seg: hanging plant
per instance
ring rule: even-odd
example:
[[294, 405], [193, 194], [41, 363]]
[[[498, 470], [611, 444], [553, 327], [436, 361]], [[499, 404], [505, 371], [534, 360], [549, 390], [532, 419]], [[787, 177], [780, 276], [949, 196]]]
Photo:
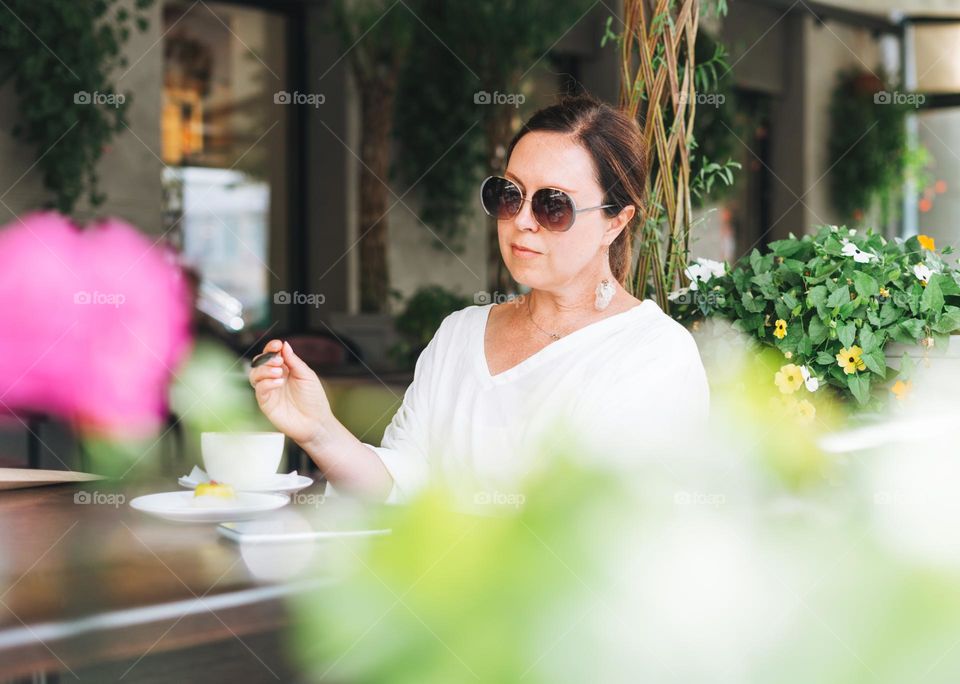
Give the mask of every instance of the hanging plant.
[[886, 225], [895, 213], [896, 202], [907, 178], [921, 170], [926, 162], [925, 150], [910, 142], [907, 134], [906, 117], [922, 103], [922, 95], [904, 93], [884, 76], [858, 70], [850, 70], [839, 73], [830, 108], [831, 126], [829, 141], [830, 186], [832, 203], [844, 220], [859, 221], [874, 208], [880, 208], [880, 225]]
[[[589, 7], [587, 0], [565, 0], [549, 3], [485, 0], [452, 3], [441, 0], [422, 0], [415, 42], [418, 49], [410, 53], [401, 84], [396, 135], [404, 151], [397, 159], [398, 171], [406, 184], [415, 184], [425, 199], [421, 217], [437, 242], [453, 250], [462, 249], [468, 207], [477, 201], [478, 182], [487, 174], [503, 172], [505, 150], [523, 113], [524, 94], [520, 85], [527, 74]], [[492, 292], [514, 289], [500, 254], [495, 220], [487, 220], [487, 289]]]
[[135, 0], [132, 11], [125, 5], [118, 8], [119, 0], [100, 0], [96, 2], [63, 2], [56, 0], [6, 0], [7, 15], [0, 33], [0, 86], [12, 79], [18, 99], [17, 123], [12, 132], [14, 136], [35, 147], [37, 156], [36, 166], [53, 198], [47, 205], [69, 215], [85, 193], [93, 206], [99, 206], [106, 198], [97, 188], [96, 165], [109, 141], [124, 128], [131, 95], [117, 91], [111, 79], [115, 68], [125, 68], [128, 61], [120, 54], [130, 35], [131, 21], [141, 33], [149, 25], [142, 12], [152, 4], [152, 0]]
[[755, 124], [754, 117], [739, 99], [734, 86], [734, 77], [727, 60], [728, 54], [723, 44], [706, 31], [699, 31], [696, 39], [695, 56], [695, 78], [698, 108], [692, 136], [688, 141], [691, 151], [691, 203], [694, 208], [700, 208], [708, 204], [720, 201], [732, 191], [735, 177], [734, 171], [740, 171], [741, 164], [732, 160], [741, 146], [739, 139], [746, 138]]

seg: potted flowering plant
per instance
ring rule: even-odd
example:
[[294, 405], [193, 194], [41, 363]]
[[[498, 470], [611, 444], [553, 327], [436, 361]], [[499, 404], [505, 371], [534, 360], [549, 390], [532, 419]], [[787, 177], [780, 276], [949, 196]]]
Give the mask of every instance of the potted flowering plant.
[[943, 259], [952, 249], [937, 250], [933, 239], [924, 235], [890, 241], [868, 229], [864, 235], [846, 227], [822, 226], [815, 234], [772, 242], [764, 253], [754, 250], [730, 272], [721, 264], [700, 258], [687, 268], [691, 287], [671, 294], [681, 320], [716, 315], [732, 319], [735, 327], [783, 353], [784, 363], [772, 379], [783, 394], [792, 394], [802, 388], [814, 393], [823, 385], [833, 387], [841, 396], [854, 398], [859, 407], [880, 403], [888, 391], [900, 397], [908, 389], [907, 364], [901, 366], [886, 353], [894, 343], [929, 349], [948, 346], [949, 335], [960, 328], [960, 273]]

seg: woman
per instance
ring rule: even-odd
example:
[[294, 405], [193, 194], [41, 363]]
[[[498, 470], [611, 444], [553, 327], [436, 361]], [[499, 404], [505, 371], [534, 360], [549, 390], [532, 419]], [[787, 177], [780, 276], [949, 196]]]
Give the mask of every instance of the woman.
[[486, 179], [480, 194], [485, 211], [497, 218], [500, 249], [509, 273], [531, 292], [506, 303], [470, 306], [447, 317], [417, 361], [414, 378], [379, 447], [360, 442], [333, 416], [319, 380], [287, 343], [272, 339], [263, 349], [281, 354], [250, 373], [260, 407], [273, 424], [304, 448], [336, 489], [391, 502], [408, 499], [433, 479], [477, 496], [516, 491], [511, 485], [529, 469], [537, 446], [557, 424], [586, 433], [586, 441], [614, 452], [651, 443], [706, 416], [709, 389], [693, 337], [649, 300], [640, 301], [623, 288], [631, 262], [631, 227], [642, 215], [644, 148], [637, 122], [605, 104], [585, 96], [568, 99], [535, 113], [509, 144], [504, 175]]

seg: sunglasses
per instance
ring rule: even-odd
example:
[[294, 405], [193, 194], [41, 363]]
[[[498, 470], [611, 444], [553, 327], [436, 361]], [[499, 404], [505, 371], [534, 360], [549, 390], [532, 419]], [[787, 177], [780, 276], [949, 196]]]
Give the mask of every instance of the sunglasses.
[[[549, 188], [542, 188], [533, 193], [530, 199], [533, 214], [539, 225], [550, 231], [561, 232], [569, 230], [574, 223], [577, 214], [581, 212], [609, 208], [616, 205], [606, 204], [581, 209], [577, 209], [573, 198], [561, 190]], [[491, 175], [485, 179], [481, 186], [481, 202], [485, 212], [498, 220], [506, 220], [515, 217], [526, 199], [518, 185], [506, 178]]]

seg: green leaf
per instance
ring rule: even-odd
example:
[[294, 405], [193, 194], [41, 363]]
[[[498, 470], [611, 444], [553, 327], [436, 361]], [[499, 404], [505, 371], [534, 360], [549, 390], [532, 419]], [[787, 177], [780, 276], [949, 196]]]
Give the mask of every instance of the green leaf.
[[826, 303], [827, 306], [831, 308], [837, 307], [850, 302], [850, 297], [849, 288], [846, 286], [842, 286], [837, 288], [829, 297]]
[[847, 383], [848, 387], [860, 405], [864, 405], [868, 402], [870, 395], [870, 378], [869, 374], [855, 373], [847, 376]]
[[880, 320], [879, 327], [885, 327], [891, 325], [900, 317], [900, 310], [891, 302], [886, 302], [881, 306], [880, 315]]
[[879, 345], [879, 341], [877, 337], [868, 326], [864, 326], [860, 333], [860, 344], [865, 354], [866, 353], [870, 353], [878, 349]]
[[960, 287], [953, 278], [947, 275], [939, 274], [940, 279], [939, 284], [944, 295], [950, 296], [960, 294]]
[[901, 377], [908, 378], [913, 374], [915, 367], [915, 363], [912, 357], [906, 352], [904, 352], [901, 358], [899, 374]]
[[818, 308], [818, 309], [826, 303], [829, 292], [824, 285], [818, 285], [810, 289], [808, 295], [811, 305]]
[[802, 276], [806, 267], [806, 263], [796, 259], [785, 259], [782, 265], [783, 269], [791, 273]]
[[852, 322], [847, 322], [846, 324], [837, 327], [837, 332], [838, 338], [845, 349], [846, 348], [850, 348], [854, 343], [856, 335], [856, 325]]
[[769, 247], [772, 251], [774, 255], [781, 257], [792, 257], [803, 248], [803, 244], [801, 241], [794, 239], [785, 239], [776, 241], [770, 243]]
[[920, 301], [920, 309], [924, 312], [932, 312], [938, 315], [944, 306], [944, 297], [939, 282], [939, 277], [933, 276], [930, 280], [925, 288]]
[[836, 364], [836, 360], [835, 356], [827, 352], [822, 351], [818, 353], [816, 359], [817, 363], [824, 366], [830, 366]]
[[899, 323], [899, 327], [906, 332], [913, 341], [919, 340], [923, 335], [923, 329], [924, 325], [922, 320], [912, 318], [903, 320]]
[[861, 357], [870, 371], [878, 375], [882, 378], [886, 378], [886, 360], [885, 356], [881, 350], [875, 350], [869, 353], [864, 353]]
[[932, 326], [935, 331], [941, 333], [948, 334], [960, 329], [960, 312], [954, 312], [948, 311]]
[[742, 295], [741, 302], [746, 310], [752, 313], [759, 313], [765, 310], [766, 304], [764, 300], [756, 298], [751, 292], [747, 292]]
[[862, 297], [867, 298], [875, 296], [879, 293], [879, 286], [876, 280], [871, 276], [866, 273], [859, 271], [855, 271], [852, 276], [856, 292]]
[[808, 326], [808, 334], [813, 344], [820, 344], [828, 338], [829, 334], [829, 328], [823, 323], [819, 317], [815, 316], [812, 317]]

